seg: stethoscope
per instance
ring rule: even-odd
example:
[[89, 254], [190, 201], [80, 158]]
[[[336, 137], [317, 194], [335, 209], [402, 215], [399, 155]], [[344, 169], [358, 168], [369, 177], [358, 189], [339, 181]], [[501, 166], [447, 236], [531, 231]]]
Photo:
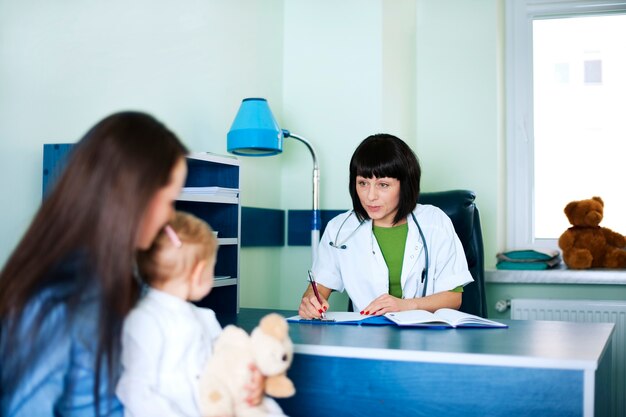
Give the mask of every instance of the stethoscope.
[[[418, 229], [419, 234], [423, 244], [425, 256], [425, 266], [421, 275], [421, 283], [423, 284], [422, 297], [425, 297], [428, 281], [429, 257], [427, 245], [423, 232], [413, 212], [411, 216]], [[336, 233], [335, 240], [328, 242], [330, 246], [335, 248], [344, 250], [347, 249], [347, 245], [345, 244], [358, 230], [366, 221], [360, 221], [358, 226], [340, 243], [334, 243], [339, 241], [338, 237], [345, 223], [354, 214], [353, 210], [343, 221]]]

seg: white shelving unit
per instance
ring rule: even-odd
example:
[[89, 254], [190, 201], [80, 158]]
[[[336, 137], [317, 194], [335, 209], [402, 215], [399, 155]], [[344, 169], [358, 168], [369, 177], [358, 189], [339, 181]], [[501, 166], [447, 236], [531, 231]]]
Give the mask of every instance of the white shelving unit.
[[[207, 221], [217, 233], [220, 246], [215, 271], [215, 278], [214, 288], [208, 296], [196, 304], [212, 308], [218, 316], [222, 314], [232, 314], [238, 312], [239, 288], [239, 268], [241, 213], [239, 193], [231, 191], [240, 189], [240, 164], [238, 158], [202, 152], [189, 154], [187, 158], [188, 174], [185, 187], [218, 187], [232, 192], [214, 193], [181, 193], [176, 204], [178, 209], [189, 212]], [[64, 167], [73, 144], [45, 144], [43, 148], [43, 185], [42, 190], [44, 195], [50, 185], [54, 183]]]
[[[180, 210], [189, 212], [206, 221], [218, 234], [218, 240], [220, 245], [215, 270], [215, 278], [214, 288], [208, 296], [196, 304], [213, 309], [219, 317], [222, 314], [232, 314], [238, 312], [239, 298], [239, 267], [241, 224], [241, 213], [240, 198], [238, 192], [240, 185], [240, 164], [238, 158], [203, 152], [191, 154], [187, 156], [188, 173], [185, 188], [219, 187], [231, 192], [225, 193], [207, 193], [187, 192], [183, 191], [177, 199], [176, 207]], [[237, 190], [234, 196], [232, 190]]]

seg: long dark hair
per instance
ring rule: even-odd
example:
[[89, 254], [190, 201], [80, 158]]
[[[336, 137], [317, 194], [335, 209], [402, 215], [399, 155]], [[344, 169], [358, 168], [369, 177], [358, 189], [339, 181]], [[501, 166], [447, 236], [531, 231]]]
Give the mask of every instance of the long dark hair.
[[400, 200], [398, 210], [394, 219], [394, 224], [409, 215], [414, 209], [418, 200], [420, 189], [421, 168], [418, 159], [410, 147], [403, 141], [397, 137], [389, 134], [375, 134], [364, 139], [354, 152], [350, 162], [349, 190], [353, 204], [353, 208], [359, 220], [369, 219], [367, 212], [361, 203], [356, 190], [356, 177], [361, 176], [365, 178], [375, 177], [379, 178], [388, 177], [397, 179], [400, 183]]
[[[64, 172], [41, 206], [25, 234], [8, 260], [0, 275], [0, 320], [5, 354], [21, 350], [19, 328], [29, 304], [46, 290], [67, 282], [60, 283], [62, 274], [50, 273], [59, 268], [59, 263], [76, 253], [83, 254], [88, 268], [82, 268], [70, 291], [55, 295], [54, 304], [62, 303], [66, 305], [69, 323], [77, 311], [81, 294], [90, 289], [96, 289], [99, 310], [96, 361], [95, 399], [97, 407], [101, 370], [104, 364], [109, 375], [114, 375], [120, 348], [120, 332], [124, 318], [137, 301], [139, 292], [138, 284], [133, 278], [136, 235], [147, 205], [158, 190], [168, 184], [173, 167], [188, 151], [174, 134], [152, 116], [137, 112], [120, 112], [105, 118], [88, 131], [73, 149]], [[43, 304], [38, 314], [42, 319], [55, 307], [51, 303]], [[35, 328], [28, 333], [35, 336], [41, 330], [41, 321], [35, 321]], [[114, 382], [109, 377], [109, 390]], [[31, 357], [38, 354], [31, 348]]]

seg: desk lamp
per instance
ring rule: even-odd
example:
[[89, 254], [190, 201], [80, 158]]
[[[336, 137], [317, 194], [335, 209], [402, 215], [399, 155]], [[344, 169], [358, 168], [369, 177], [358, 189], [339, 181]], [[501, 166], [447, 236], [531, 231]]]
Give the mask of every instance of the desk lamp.
[[269, 107], [267, 100], [263, 98], [244, 98], [227, 136], [227, 151], [240, 156], [251, 156], [255, 157], [272, 156], [282, 152], [284, 138], [293, 138], [306, 145], [313, 157], [313, 207], [311, 223], [311, 235], [312, 261], [316, 260], [318, 244], [320, 236], [320, 227], [321, 221], [319, 207], [319, 183], [320, 173], [315, 151], [311, 143], [304, 138], [279, 127]]

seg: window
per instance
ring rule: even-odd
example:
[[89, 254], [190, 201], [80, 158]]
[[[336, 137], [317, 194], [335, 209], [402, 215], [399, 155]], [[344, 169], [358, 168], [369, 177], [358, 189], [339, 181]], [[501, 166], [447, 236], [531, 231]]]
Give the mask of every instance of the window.
[[507, 0], [506, 62], [507, 128], [507, 248], [557, 248], [557, 238], [570, 226], [562, 210], [569, 201], [601, 196], [605, 202], [605, 215], [602, 225], [626, 235], [626, 193], [622, 178], [626, 160], [626, 1], [536, 0]]

